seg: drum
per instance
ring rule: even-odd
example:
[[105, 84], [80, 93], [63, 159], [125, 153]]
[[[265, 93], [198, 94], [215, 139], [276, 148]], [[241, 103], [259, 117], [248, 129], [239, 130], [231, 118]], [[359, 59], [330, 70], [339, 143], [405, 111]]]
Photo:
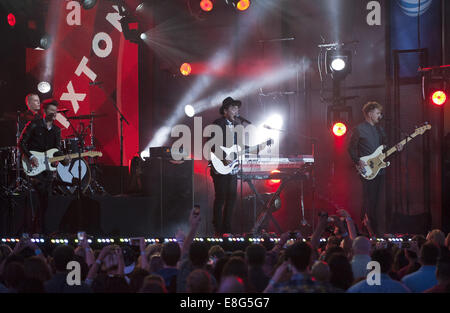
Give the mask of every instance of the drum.
[[79, 142], [78, 138], [67, 138], [61, 140], [61, 146], [62, 150], [65, 154], [78, 153], [80, 148]]
[[81, 166], [81, 188], [84, 193], [89, 186], [91, 181], [91, 172], [88, 163], [83, 159], [72, 160], [72, 162], [67, 166], [65, 166], [60, 162], [57, 167], [57, 172], [58, 180], [56, 184], [62, 189], [72, 194], [75, 192], [78, 185], [79, 171], [79, 166]]
[[16, 146], [9, 146], [7, 147], [1, 147], [0, 150], [0, 157], [3, 169], [12, 170], [17, 164], [17, 159], [19, 151], [18, 150]]

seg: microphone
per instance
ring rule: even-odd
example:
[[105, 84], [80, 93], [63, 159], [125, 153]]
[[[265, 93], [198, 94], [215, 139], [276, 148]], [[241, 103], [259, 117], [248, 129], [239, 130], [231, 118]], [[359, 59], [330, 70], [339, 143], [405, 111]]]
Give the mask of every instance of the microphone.
[[273, 130], [281, 132], [285, 131], [286, 130], [275, 128], [274, 128], [266, 124], [265, 124], [261, 127], [271, 130]]
[[251, 122], [244, 118], [239, 115], [234, 116], [239, 119], [243, 122], [250, 124], [253, 124]]
[[100, 85], [104, 83], [102, 81], [98, 81], [96, 82], [89, 82], [90, 87], [91, 86], [96, 85]]
[[71, 110], [67, 109], [60, 109], [62, 110], [57, 110], [57, 113], [66, 113]]

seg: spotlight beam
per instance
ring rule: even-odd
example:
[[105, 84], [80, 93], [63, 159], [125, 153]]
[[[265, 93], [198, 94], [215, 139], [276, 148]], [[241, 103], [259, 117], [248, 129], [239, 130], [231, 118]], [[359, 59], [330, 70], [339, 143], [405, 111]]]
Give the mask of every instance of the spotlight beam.
[[[231, 43], [229, 43], [219, 50], [208, 63], [208, 67], [212, 69], [219, 69], [229, 63], [232, 58], [234, 49], [241, 44], [242, 41], [246, 40], [253, 27], [259, 20], [263, 20], [267, 13], [270, 12], [271, 0], [262, 0], [257, 3], [261, 5], [255, 5], [246, 17], [239, 20], [237, 29], [242, 30], [239, 35], [231, 38]], [[180, 100], [177, 104], [173, 113], [167, 122], [157, 131], [145, 150], [148, 150], [149, 147], [160, 146], [166, 142], [170, 133], [171, 129], [184, 115], [184, 106], [188, 103], [193, 103], [201, 94], [205, 90], [211, 86], [213, 80], [210, 75], [199, 75], [191, 87]], [[180, 28], [180, 25], [172, 22], [163, 23], [152, 29], [147, 33], [148, 38], [154, 39], [152, 43], [159, 42], [160, 38], [157, 33], [162, 34], [165, 32]], [[196, 108], [197, 113], [199, 112], [197, 106], [193, 104], [191, 105]]]

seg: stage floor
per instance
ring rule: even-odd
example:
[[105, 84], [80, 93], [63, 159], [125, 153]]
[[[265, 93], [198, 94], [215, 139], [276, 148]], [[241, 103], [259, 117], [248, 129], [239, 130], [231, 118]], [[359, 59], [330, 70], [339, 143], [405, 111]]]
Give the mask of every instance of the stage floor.
[[[121, 236], [163, 236], [167, 237], [174, 236], [178, 228], [185, 230], [188, 226], [187, 218], [190, 208], [186, 208], [186, 212], [181, 212], [175, 216], [168, 216], [157, 197], [143, 196], [93, 196], [85, 198], [78, 202], [74, 196], [51, 195], [49, 199], [49, 205], [45, 215], [45, 234], [72, 233], [82, 230], [94, 235]], [[28, 232], [25, 215], [31, 213], [31, 206], [27, 194], [12, 196], [7, 200], [0, 201], [0, 233], [4, 235], [17, 235], [23, 232]]]

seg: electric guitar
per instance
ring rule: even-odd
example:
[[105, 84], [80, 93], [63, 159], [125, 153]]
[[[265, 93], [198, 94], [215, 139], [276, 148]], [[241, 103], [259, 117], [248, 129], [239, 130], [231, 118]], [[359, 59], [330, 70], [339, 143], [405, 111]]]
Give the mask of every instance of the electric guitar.
[[38, 167], [33, 167], [30, 160], [26, 157], [22, 157], [22, 165], [25, 173], [29, 176], [35, 176], [45, 171], [55, 171], [58, 169], [52, 165], [52, 163], [62, 161], [63, 161], [67, 155], [71, 159], [76, 159], [82, 157], [101, 157], [103, 152], [94, 151], [90, 151], [82, 153], [81, 152], [81, 156], [77, 153], [54, 157], [54, 154], [59, 151], [55, 148], [42, 152], [30, 151], [31, 154], [36, 157], [38, 161]]
[[210, 157], [212, 166], [216, 173], [224, 175], [230, 174], [237, 174], [238, 170], [238, 164], [239, 156], [246, 153], [256, 154], [267, 146], [273, 145], [273, 139], [270, 139], [265, 142], [255, 146], [249, 147], [243, 150], [239, 145], [234, 145], [228, 148], [220, 145], [220, 147], [226, 155], [223, 161], [218, 158], [212, 151]]
[[[385, 159], [397, 151], [396, 145], [391, 148], [385, 152], [382, 150], [386, 148], [384, 145], [381, 145], [370, 155], [359, 158], [367, 164], [362, 168], [356, 168], [362, 177], [368, 180], [372, 180], [376, 177], [380, 170], [389, 166], [391, 162], [385, 162]], [[414, 132], [405, 139], [399, 142], [398, 144], [404, 145], [417, 136], [424, 134], [427, 130], [431, 129], [431, 125], [425, 124], [424, 126], [416, 128]]]

